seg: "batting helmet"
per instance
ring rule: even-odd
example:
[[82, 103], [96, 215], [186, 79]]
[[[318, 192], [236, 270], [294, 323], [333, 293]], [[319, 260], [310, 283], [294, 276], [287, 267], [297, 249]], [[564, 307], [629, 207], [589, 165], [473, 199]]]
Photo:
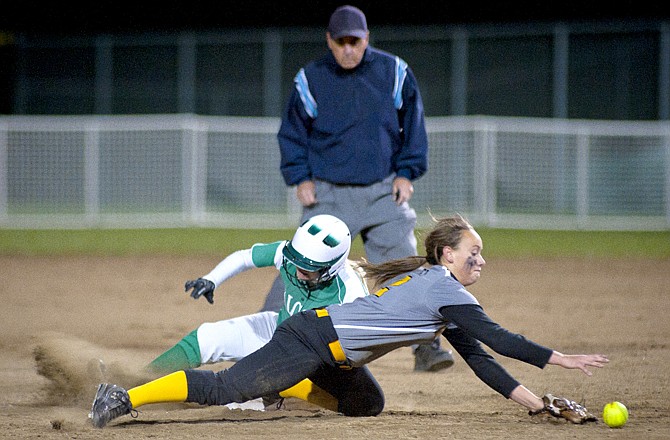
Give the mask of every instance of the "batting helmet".
[[[351, 234], [345, 223], [333, 215], [318, 215], [309, 219], [298, 228], [292, 240], [288, 241], [283, 250], [283, 265], [289, 280], [296, 286], [305, 288], [310, 291], [329, 285], [344, 266], [351, 247]], [[289, 270], [287, 263], [291, 263], [298, 268], [308, 272], [318, 272], [318, 277], [314, 280], [304, 280], [298, 278], [295, 270]]]

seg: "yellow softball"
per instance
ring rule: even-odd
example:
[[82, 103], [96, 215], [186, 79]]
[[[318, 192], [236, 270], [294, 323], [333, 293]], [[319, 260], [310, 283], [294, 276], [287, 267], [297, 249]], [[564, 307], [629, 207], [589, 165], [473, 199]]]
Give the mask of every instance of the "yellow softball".
[[611, 428], [618, 428], [623, 427], [626, 423], [629, 416], [628, 411], [625, 405], [618, 401], [614, 401], [605, 405], [603, 409], [603, 419], [606, 424]]

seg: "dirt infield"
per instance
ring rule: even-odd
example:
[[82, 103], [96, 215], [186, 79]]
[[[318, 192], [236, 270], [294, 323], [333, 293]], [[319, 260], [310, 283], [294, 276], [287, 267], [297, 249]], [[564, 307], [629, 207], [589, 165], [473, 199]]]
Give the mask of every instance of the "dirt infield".
[[262, 412], [187, 405], [161, 405], [142, 407], [138, 418], [122, 417], [101, 431], [88, 424], [87, 416], [99, 372], [94, 359], [104, 358], [108, 373], [127, 386], [137, 378], [122, 374], [143, 365], [202, 323], [257, 311], [274, 276], [272, 268], [243, 273], [218, 289], [214, 305], [192, 299], [181, 289], [185, 280], [202, 274], [218, 262], [218, 258], [136, 257], [0, 257], [0, 300], [0, 438], [97, 439], [137, 438], [198, 440], [227, 438], [354, 439], [521, 439], [568, 438], [575, 439], [670, 439], [670, 261], [536, 260], [489, 260], [481, 280], [470, 289], [495, 321], [557, 350], [568, 352], [601, 352], [610, 356], [610, 365], [591, 376], [550, 366], [543, 371], [502, 357], [501, 363], [535, 393], [564, 395], [581, 402], [599, 416], [603, 405], [615, 399], [627, 404], [631, 417], [624, 429], [611, 429], [601, 422], [576, 427], [563, 421], [529, 417], [521, 407], [501, 397], [479, 381], [459, 357], [453, 368], [437, 373], [414, 373], [410, 348], [398, 350], [369, 365], [385, 391], [387, 406], [379, 417], [354, 419], [292, 402], [283, 410]]

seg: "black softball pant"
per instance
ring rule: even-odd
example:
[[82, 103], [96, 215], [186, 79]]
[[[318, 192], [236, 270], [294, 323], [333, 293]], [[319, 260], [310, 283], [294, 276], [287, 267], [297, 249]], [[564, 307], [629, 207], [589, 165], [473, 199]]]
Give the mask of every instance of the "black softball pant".
[[384, 408], [383, 391], [366, 366], [355, 368], [350, 368], [336, 361], [328, 345], [337, 340], [337, 334], [329, 316], [318, 317], [315, 311], [309, 310], [295, 315], [281, 323], [269, 343], [234, 364], [231, 368], [217, 372], [205, 370], [186, 370], [188, 389], [187, 402], [194, 402], [205, 405], [223, 405], [233, 402], [239, 403], [270, 395], [275, 395], [307, 378], [338, 399], [338, 412], [348, 416], [377, 416]]

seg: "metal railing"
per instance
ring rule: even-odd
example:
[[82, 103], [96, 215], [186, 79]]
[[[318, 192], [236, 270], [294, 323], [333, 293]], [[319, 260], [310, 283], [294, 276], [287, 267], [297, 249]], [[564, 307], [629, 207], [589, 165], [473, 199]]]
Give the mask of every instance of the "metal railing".
[[[181, 227], [294, 228], [301, 212], [293, 188], [286, 188], [279, 171], [279, 151], [276, 140], [279, 118], [195, 116], [184, 115], [111, 116], [0, 116], [0, 228], [72, 228]], [[670, 123], [664, 121], [632, 122], [466, 116], [427, 118], [430, 147], [429, 172], [415, 182], [415, 194], [411, 202], [423, 224], [432, 215], [461, 212], [478, 225], [508, 228], [654, 230], [670, 229]]]

